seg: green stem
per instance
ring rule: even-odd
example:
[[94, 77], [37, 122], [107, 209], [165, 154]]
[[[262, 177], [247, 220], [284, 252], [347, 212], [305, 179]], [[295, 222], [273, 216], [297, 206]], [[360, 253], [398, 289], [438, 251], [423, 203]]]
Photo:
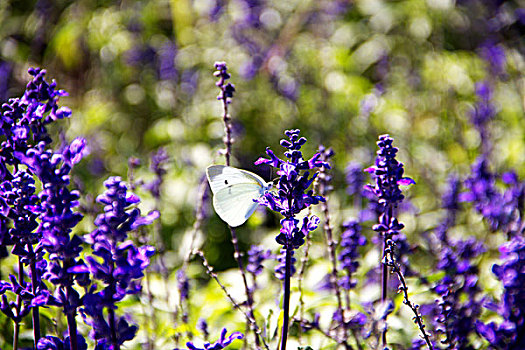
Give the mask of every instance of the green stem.
[[292, 254], [292, 248], [288, 246], [286, 247], [285, 266], [285, 274], [284, 289], [283, 312], [282, 337], [281, 350], [286, 350], [286, 346], [288, 333], [289, 313], [290, 291], [291, 268]]

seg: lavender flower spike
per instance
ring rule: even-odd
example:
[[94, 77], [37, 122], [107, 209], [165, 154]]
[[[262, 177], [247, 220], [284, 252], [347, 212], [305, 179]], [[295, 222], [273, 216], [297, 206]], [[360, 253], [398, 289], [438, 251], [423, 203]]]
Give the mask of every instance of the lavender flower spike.
[[[392, 146], [393, 140], [389, 135], [380, 135], [377, 144], [379, 148], [375, 162], [375, 165], [364, 170], [375, 175], [375, 184], [366, 186], [367, 189], [377, 196], [381, 211], [379, 218], [379, 224], [373, 225], [373, 230], [379, 233], [383, 240], [382, 267], [381, 303], [387, 303], [388, 271], [390, 267], [394, 273], [396, 273], [400, 283], [399, 290], [403, 295], [405, 304], [410, 307], [415, 315], [414, 320], [421, 332], [429, 349], [434, 349], [429, 337], [425, 329], [419, 310], [419, 305], [412, 303], [408, 297], [408, 290], [402, 269], [398, 262], [400, 259], [395, 255], [396, 243], [400, 244], [404, 243], [404, 237], [400, 232], [405, 226], [397, 220], [395, 211], [398, 205], [404, 198], [399, 186], [414, 184], [414, 180], [407, 177], [403, 177], [404, 171], [403, 164], [396, 160], [396, 156], [398, 149]], [[383, 347], [387, 346], [386, 333], [387, 329], [382, 330], [381, 342]]]
[[129, 294], [138, 294], [141, 290], [140, 280], [144, 275], [144, 270], [149, 266], [149, 259], [156, 250], [150, 246], [136, 247], [131, 241], [127, 239], [129, 232], [141, 226], [150, 224], [160, 215], [155, 210], [146, 216], [141, 216], [139, 208], [129, 208], [139, 202], [140, 198], [134, 194], [127, 191], [127, 187], [119, 177], [111, 177], [103, 183], [107, 188], [106, 192], [97, 198], [97, 202], [105, 205], [103, 214], [99, 214], [95, 220], [96, 230], [86, 236], [86, 241], [92, 245], [93, 255], [86, 258], [90, 271], [94, 278], [101, 281], [102, 289], [97, 291], [94, 284], [84, 298], [84, 307], [81, 312], [85, 322], [92, 327], [91, 335], [97, 342], [97, 348], [118, 350], [125, 341], [133, 339], [137, 330], [136, 326], [129, 325], [127, 318], [115, 316], [116, 304]]
[[278, 212], [284, 216], [281, 222], [281, 230], [275, 241], [283, 246], [284, 254], [279, 258], [280, 264], [277, 271], [278, 275], [283, 275], [282, 271], [284, 270], [284, 285], [283, 314], [281, 350], [286, 350], [289, 316], [290, 280], [293, 269], [293, 251], [305, 243], [304, 237], [319, 226], [320, 219], [314, 215], [305, 217], [301, 220], [294, 218], [298, 213], [310, 206], [326, 200], [321, 196], [313, 195], [313, 191], [308, 189], [318, 174], [310, 175], [309, 170], [321, 167], [329, 168], [328, 163], [318, 160], [322, 154], [318, 153], [308, 160], [304, 160], [300, 149], [306, 142], [306, 138], [299, 136], [300, 130], [288, 130], [284, 132], [290, 140], [282, 139], [280, 144], [287, 149], [284, 154], [287, 160], [280, 160], [268, 147], [266, 152], [270, 158], [260, 158], [254, 164], [269, 164], [278, 169], [277, 173], [280, 177], [276, 186], [277, 194], [269, 191], [257, 200], [258, 203]]

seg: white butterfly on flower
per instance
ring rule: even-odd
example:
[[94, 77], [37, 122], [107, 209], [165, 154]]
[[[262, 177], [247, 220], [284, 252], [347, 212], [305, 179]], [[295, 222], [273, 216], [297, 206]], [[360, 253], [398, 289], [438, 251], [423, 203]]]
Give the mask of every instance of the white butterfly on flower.
[[236, 227], [242, 225], [254, 212], [259, 204], [255, 200], [262, 196], [267, 191], [272, 187], [272, 183], [266, 183], [260, 176], [245, 170], [223, 165], [211, 165], [206, 169], [206, 173], [213, 195], [213, 205], [216, 212], [222, 220], [232, 227]]

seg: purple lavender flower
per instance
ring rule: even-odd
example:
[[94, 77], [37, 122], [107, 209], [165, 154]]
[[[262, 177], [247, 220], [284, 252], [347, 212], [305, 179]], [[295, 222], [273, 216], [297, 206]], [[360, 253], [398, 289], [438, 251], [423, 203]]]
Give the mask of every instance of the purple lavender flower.
[[186, 345], [189, 350], [220, 350], [225, 348], [231, 344], [234, 340], [239, 339], [243, 339], [244, 335], [239, 332], [234, 332], [227, 336], [227, 329], [223, 327], [219, 340], [212, 344], [207, 342], [205, 343], [203, 348], [199, 348], [195, 346], [192, 342], [187, 342]]
[[246, 268], [246, 270], [254, 276], [254, 277], [261, 274], [264, 268], [262, 264], [264, 261], [272, 257], [271, 250], [267, 249], [266, 251], [262, 246], [253, 245], [248, 252], [248, 262]]
[[[400, 232], [405, 226], [395, 218], [395, 211], [399, 204], [403, 201], [404, 197], [399, 186], [415, 184], [414, 180], [408, 177], [403, 177], [404, 171], [403, 164], [399, 162], [395, 159], [398, 149], [392, 146], [393, 140], [389, 135], [381, 135], [377, 143], [379, 148], [375, 162], [375, 166], [370, 167], [364, 170], [374, 175], [375, 185], [365, 185], [365, 189], [377, 197], [377, 210], [381, 213], [379, 216], [379, 224], [373, 225], [373, 230], [379, 233], [384, 240], [392, 239], [396, 246], [396, 251], [397, 259], [403, 260], [403, 253], [409, 252], [409, 247], [406, 241], [406, 237]], [[405, 269], [409, 266], [404, 264], [403, 268]]]
[[175, 60], [177, 53], [177, 45], [170, 40], [166, 40], [157, 52], [157, 65], [158, 75], [161, 80], [173, 80], [177, 78], [177, 69], [175, 65]]
[[367, 242], [366, 238], [361, 233], [361, 226], [356, 220], [349, 220], [343, 224], [344, 231], [341, 235], [341, 239], [340, 244], [343, 248], [338, 257], [339, 261], [341, 261], [341, 268], [346, 272], [346, 276], [342, 277], [338, 282], [341, 287], [348, 290], [355, 288], [357, 281], [351, 277], [357, 270], [359, 263], [356, 259], [359, 257], [358, 246], [364, 246]]
[[4, 101], [7, 99], [8, 95], [8, 90], [10, 78], [11, 78], [12, 68], [10, 63], [2, 61], [0, 61], [0, 101]]
[[280, 213], [285, 217], [281, 221], [281, 227], [280, 234], [276, 237], [276, 241], [286, 247], [292, 247], [296, 249], [304, 243], [304, 237], [310, 232], [316, 229], [320, 220], [315, 216], [306, 217], [301, 221], [295, 219], [295, 215], [310, 206], [325, 200], [323, 197], [314, 195], [312, 190], [308, 189], [318, 174], [314, 174], [310, 179], [310, 173], [306, 171], [301, 175], [302, 170], [310, 170], [323, 166], [329, 168], [328, 164], [319, 160], [320, 153], [315, 154], [310, 160], [304, 160], [300, 150], [307, 138], [299, 137], [300, 130], [289, 130], [284, 133], [289, 137], [290, 141], [283, 139], [280, 144], [287, 149], [285, 155], [288, 160], [280, 160], [268, 147], [266, 152], [271, 159], [261, 158], [254, 164], [269, 164], [278, 169], [277, 173], [280, 177], [276, 186], [277, 194], [269, 191], [256, 201], [265, 206]]
[[150, 169], [155, 175], [155, 179], [148, 183], [144, 187], [149, 190], [154, 198], [159, 199], [160, 197], [160, 189], [164, 181], [164, 177], [167, 172], [165, 168], [166, 163], [170, 160], [169, 156], [164, 148], [160, 148], [158, 151], [152, 154], [151, 159]]
[[10, 165], [16, 167], [23, 162], [29, 149], [36, 146], [42, 141], [46, 144], [52, 142], [45, 125], [55, 120], [69, 117], [72, 113], [68, 107], [58, 107], [58, 100], [60, 96], [67, 96], [66, 92], [62, 90], [55, 90], [56, 82], [48, 83], [44, 78], [46, 71], [36, 68], [31, 68], [27, 71], [34, 77], [27, 85], [24, 95], [20, 98], [10, 99], [8, 103], [2, 105], [3, 112], [0, 122], [0, 135], [7, 137], [0, 145], [0, 179], [10, 179], [12, 175], [6, 166]]
[[268, 164], [279, 169], [276, 173], [280, 176], [276, 186], [278, 194], [268, 191], [255, 201], [279, 213], [285, 217], [281, 221], [281, 230], [275, 241], [283, 246], [280, 264], [276, 270], [276, 276], [284, 278], [283, 287], [284, 294], [283, 301], [283, 323], [281, 341], [281, 350], [285, 350], [287, 341], [289, 314], [290, 286], [290, 279], [293, 272], [294, 251], [306, 242], [303, 238], [318, 227], [320, 220], [315, 216], [306, 216], [301, 220], [294, 218], [298, 213], [310, 206], [326, 200], [321, 196], [313, 195], [313, 191], [308, 189], [316, 177], [317, 173], [310, 177], [309, 170], [321, 167], [329, 168], [328, 164], [320, 159], [322, 153], [317, 153], [309, 160], [304, 160], [300, 149], [306, 142], [306, 138], [299, 136], [300, 130], [285, 130], [289, 140], [282, 139], [280, 144], [288, 150], [284, 153], [287, 160], [281, 160], [267, 147], [266, 152], [270, 158], [260, 158], [254, 164]]
[[209, 334], [208, 325], [205, 319], [202, 318], [201, 317], [197, 323], [197, 329], [199, 329], [202, 333], [205, 340], [207, 341], [209, 337]]
[[226, 62], [215, 62], [215, 66], [216, 72], [215, 70], [214, 75], [220, 79], [216, 82], [216, 85], [221, 91], [217, 98], [219, 100], [224, 100], [226, 104], [231, 103], [231, 100], [235, 91], [235, 86], [229, 82], [225, 82], [231, 77], [227, 70]]
[[472, 260], [484, 251], [483, 245], [474, 238], [466, 240], [452, 241], [448, 240], [442, 243], [437, 269], [444, 271], [446, 275], [437, 282], [433, 289], [441, 297], [437, 300], [436, 325], [436, 330], [444, 336], [440, 343], [448, 344], [450, 349], [474, 349], [470, 346], [469, 336], [475, 329], [475, 323], [481, 312], [481, 306], [482, 300], [480, 296], [481, 290], [478, 283], [478, 268]]
[[447, 190], [442, 197], [442, 208], [447, 211], [446, 220], [446, 226], [451, 227], [455, 223], [457, 214], [460, 208], [460, 181], [456, 175], [451, 175], [448, 180], [449, 185]]
[[525, 281], [525, 239], [521, 236], [515, 236], [511, 240], [500, 247], [501, 257], [503, 261], [502, 265], [495, 264], [492, 269], [497, 278], [502, 282], [504, 290], [500, 300], [498, 304], [492, 305], [491, 309], [503, 317], [503, 322], [497, 324], [493, 322], [486, 324], [479, 321], [476, 324], [477, 330], [489, 343], [493, 348], [502, 349], [516, 350], [525, 348], [525, 292], [523, 288]]
[[379, 199], [379, 203], [385, 208], [388, 206], [396, 206], [405, 198], [398, 185], [410, 185], [416, 182], [410, 178], [402, 176], [404, 172], [403, 165], [395, 159], [398, 149], [392, 146], [393, 140], [389, 135], [380, 135], [377, 144], [379, 148], [374, 166], [365, 169], [366, 172], [373, 173], [376, 177], [376, 185], [366, 185], [365, 188], [376, 195]]
[[[85, 148], [85, 140], [77, 139], [70, 144], [66, 144], [60, 152], [54, 152], [47, 147], [52, 142], [45, 125], [59, 119], [70, 117], [71, 111], [66, 107], [58, 107], [58, 97], [67, 95], [65, 91], [55, 89], [56, 82], [49, 84], [45, 79], [45, 70], [31, 68], [28, 73], [34, 77], [28, 84], [22, 98], [11, 99], [8, 104], [4, 104], [0, 128], [0, 135], [7, 137], [0, 145], [0, 213], [2, 224], [12, 219], [13, 225], [7, 232], [10, 236], [7, 240], [4, 233], [3, 242], [13, 244], [12, 253], [19, 256], [18, 279], [11, 275], [9, 284], [3, 282], [1, 310], [15, 321], [15, 329], [27, 310], [33, 307], [33, 323], [35, 347], [40, 337], [38, 307], [47, 304], [61, 306], [68, 319], [69, 334], [75, 334], [74, 343], [77, 339], [74, 316], [80, 303], [78, 294], [72, 287], [75, 278], [81, 284], [85, 281], [84, 274], [77, 275], [73, 269], [84, 264], [77, 259], [81, 249], [81, 239], [76, 236], [70, 237], [71, 230], [83, 217], [74, 211], [78, 204], [78, 192], [69, 190], [69, 174], [72, 168], [82, 158]], [[16, 304], [14, 312], [10, 309], [13, 304], [7, 303], [6, 290], [10, 290], [19, 295], [21, 302]], [[42, 281], [42, 277], [57, 285], [55, 296], [51, 297]], [[31, 283], [25, 282], [23, 265], [30, 265]], [[37, 196], [34, 176], [40, 181], [42, 190]], [[45, 251], [49, 252], [49, 264], [42, 260]]]
[[520, 182], [511, 183], [509, 188], [502, 192], [497, 188], [496, 183], [497, 176], [488, 169], [487, 161], [483, 156], [476, 161], [472, 167], [472, 175], [464, 181], [464, 186], [466, 191], [461, 193], [459, 197], [460, 201], [474, 203], [476, 209], [489, 223], [493, 231], [499, 229], [509, 232], [512, 228], [512, 224], [517, 220], [519, 214], [517, 212], [523, 197], [523, 186]]
[[155, 50], [151, 45], [141, 43], [136, 45], [127, 51], [124, 55], [125, 62], [130, 66], [138, 68], [143, 68], [143, 67], [151, 65], [151, 63], [155, 61]]
[[491, 85], [487, 81], [483, 82], [479, 82], [475, 84], [475, 92], [478, 99], [470, 114], [471, 122], [480, 134], [482, 151], [485, 156], [487, 156], [491, 146], [489, 138], [488, 124], [496, 116], [496, 109], [492, 102], [492, 94], [493, 94]]
[[[387, 302], [388, 272], [388, 267], [396, 274], [400, 283], [398, 291], [403, 294], [404, 304], [410, 307], [414, 314], [414, 320], [422, 334], [428, 347], [432, 350], [432, 345], [419, 311], [420, 306], [411, 302], [408, 297], [408, 290], [403, 271], [406, 267], [408, 261], [403, 259], [408, 247], [405, 236], [400, 231], [405, 227], [396, 217], [396, 209], [404, 198], [399, 186], [415, 184], [414, 179], [403, 177], [404, 171], [403, 164], [395, 160], [398, 149], [392, 146], [393, 140], [389, 135], [381, 135], [377, 143], [379, 147], [375, 161], [375, 165], [365, 170], [375, 175], [375, 184], [365, 186], [368, 190], [376, 195], [382, 212], [379, 218], [379, 224], [373, 225], [373, 230], [379, 233], [383, 240], [381, 300], [383, 304]], [[381, 343], [383, 347], [387, 344], [385, 327], [381, 335]], [[398, 261], [403, 262], [401, 266]]]
[[505, 74], [506, 56], [505, 52], [502, 46], [489, 41], [481, 46], [481, 57], [488, 62], [491, 74], [497, 76], [501, 76]]
[[184, 269], [180, 269], [177, 273], [178, 290], [179, 290], [181, 300], [187, 300], [189, 297], [189, 291], [190, 287], [188, 278], [185, 273]]
[[353, 196], [360, 196], [363, 192], [363, 187], [365, 183], [365, 176], [363, 172], [363, 167], [358, 163], [354, 162], [350, 162], [347, 166], [345, 170], [345, 174], [347, 186], [346, 191], [348, 195]]
[[105, 193], [97, 197], [97, 202], [104, 204], [104, 213], [98, 215], [95, 221], [97, 229], [85, 237], [86, 241], [92, 245], [93, 255], [86, 258], [89, 266], [89, 270], [95, 279], [101, 281], [103, 288], [97, 291], [94, 284], [84, 298], [84, 307], [81, 312], [85, 322], [92, 327], [91, 334], [101, 348], [107, 348], [118, 349], [122, 343], [133, 338], [137, 330], [136, 326], [129, 325], [125, 317], [119, 317], [115, 315], [116, 303], [122, 300], [127, 294], [136, 294], [141, 291], [140, 280], [149, 264], [149, 259], [154, 253], [154, 248], [149, 246], [136, 247], [127, 237], [129, 232], [141, 226], [150, 224], [160, 215], [155, 210], [146, 216], [141, 216], [139, 208], [129, 208], [139, 202], [140, 198], [134, 194], [128, 192], [127, 187], [119, 177], [111, 177], [103, 183], [107, 189]]

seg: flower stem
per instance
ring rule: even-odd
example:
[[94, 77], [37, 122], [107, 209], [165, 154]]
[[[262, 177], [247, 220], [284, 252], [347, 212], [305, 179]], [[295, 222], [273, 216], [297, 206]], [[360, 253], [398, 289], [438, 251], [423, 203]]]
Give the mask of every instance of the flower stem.
[[[20, 327], [20, 323], [17, 321], [15, 321], [14, 331], [13, 340], [13, 350], [18, 350], [18, 346]], [[20, 297], [18, 295], [17, 300], [17, 302]]]
[[386, 252], [386, 261], [385, 266], [388, 264], [393, 270], [393, 272], [397, 274], [400, 284], [399, 291], [403, 293], [404, 302], [413, 312], [415, 316], [413, 317], [414, 323], [416, 323], [429, 349], [433, 350], [433, 346], [428, 333], [425, 330], [425, 326], [421, 315], [419, 311], [419, 305], [415, 304], [409, 300], [408, 291], [408, 287], [404, 276], [399, 265], [396, 261], [393, 252], [393, 248], [392, 243], [388, 244], [388, 248]]
[[[38, 306], [32, 308], [33, 335], [34, 339], [34, 347], [36, 350], [39, 339], [41, 335], [40, 332], [39, 311], [39, 307]], [[38, 273], [36, 267], [36, 262], [32, 261], [30, 264], [31, 277], [32, 287], [32, 291], [33, 295], [37, 296], [37, 290], [39, 286]], [[30, 254], [33, 254], [33, 248], [31, 244], [28, 244], [27, 247]]]
[[[389, 239], [388, 235], [385, 231], [383, 234], [383, 248], [381, 260], [382, 270], [382, 278], [381, 301], [383, 304], [387, 301], [388, 283], [388, 265], [383, 263], [384, 259], [386, 258], [388, 245], [387, 240]], [[386, 216], [384, 222], [390, 223], [391, 218], [394, 216], [394, 209], [392, 205], [388, 204], [385, 209], [384, 215]], [[387, 346], [387, 342], [386, 335], [388, 329], [387, 325], [382, 332], [381, 339], [382, 346], [385, 347]], [[385, 316], [385, 324], [386, 322], [387, 314]]]
[[115, 314], [114, 310], [110, 307], [108, 310], [109, 323], [111, 335], [111, 341], [114, 350], [119, 350], [120, 348], [117, 341], [116, 326]]
[[[20, 315], [22, 304], [22, 299], [20, 294], [17, 295], [16, 304], [16, 317], [14, 329], [13, 340], [13, 350], [18, 350], [19, 337], [20, 329]], [[21, 286], [25, 285], [24, 284], [23, 277], [24, 276], [23, 269], [23, 264], [20, 257], [18, 259], [18, 281]]]
[[75, 311], [71, 312], [68, 312], [67, 315], [68, 330], [70, 342], [70, 350], [77, 350], [78, 347], [77, 342], [77, 327], [74, 313]]
[[290, 291], [291, 268], [292, 248], [288, 246], [286, 247], [285, 264], [285, 273], [284, 288], [283, 311], [282, 336], [281, 350], [286, 350], [286, 346], [288, 333], [289, 313]]
[[245, 317], [250, 324], [250, 326], [254, 331], [256, 333], [256, 337], [260, 337], [266, 350], [270, 349], [269, 348], [264, 338], [261, 334], [261, 329], [257, 325], [254, 318], [243, 310], [237, 302], [233, 298], [229, 293], [226, 288], [220, 281], [217, 275], [213, 270], [213, 269], [209, 264], [202, 251], [197, 249], [193, 251], [193, 254], [198, 255], [202, 259], [204, 267], [206, 268], [206, 273], [215, 280], [220, 287], [233, 305], [235, 309], [239, 310]]
[[237, 236], [234, 228], [230, 227], [231, 235], [232, 239], [231, 240], [234, 247], [234, 256], [238, 264], [242, 277], [246, 295], [247, 299], [248, 310], [248, 314], [250, 318], [254, 322], [247, 321], [250, 327], [254, 333], [256, 349], [260, 349], [261, 347], [260, 340], [257, 331], [258, 326], [255, 319], [253, 305], [253, 295], [248, 285], [244, 265], [242, 260], [242, 256], [239, 249]]
[[[384, 305], [387, 299], [388, 275], [388, 267], [386, 264], [382, 264], [382, 272], [381, 277], [382, 275], [381, 297], [381, 301]], [[387, 327], [385, 327], [381, 335], [381, 343], [384, 348], [387, 344], [386, 335], [387, 331]], [[384, 259], [386, 252], [385, 254], [386, 246], [386, 237], [385, 235], [383, 243], [383, 247], [382, 260]], [[385, 317], [385, 323], [386, 321], [386, 315]]]
[[[32, 310], [33, 331], [34, 341], [34, 346], [36, 350], [37, 346], [40, 337], [40, 332], [39, 311], [39, 307], [33, 307]], [[37, 291], [38, 278], [37, 277], [36, 264], [33, 260], [30, 265], [32, 281], [32, 289], [33, 295], [36, 295]]]

